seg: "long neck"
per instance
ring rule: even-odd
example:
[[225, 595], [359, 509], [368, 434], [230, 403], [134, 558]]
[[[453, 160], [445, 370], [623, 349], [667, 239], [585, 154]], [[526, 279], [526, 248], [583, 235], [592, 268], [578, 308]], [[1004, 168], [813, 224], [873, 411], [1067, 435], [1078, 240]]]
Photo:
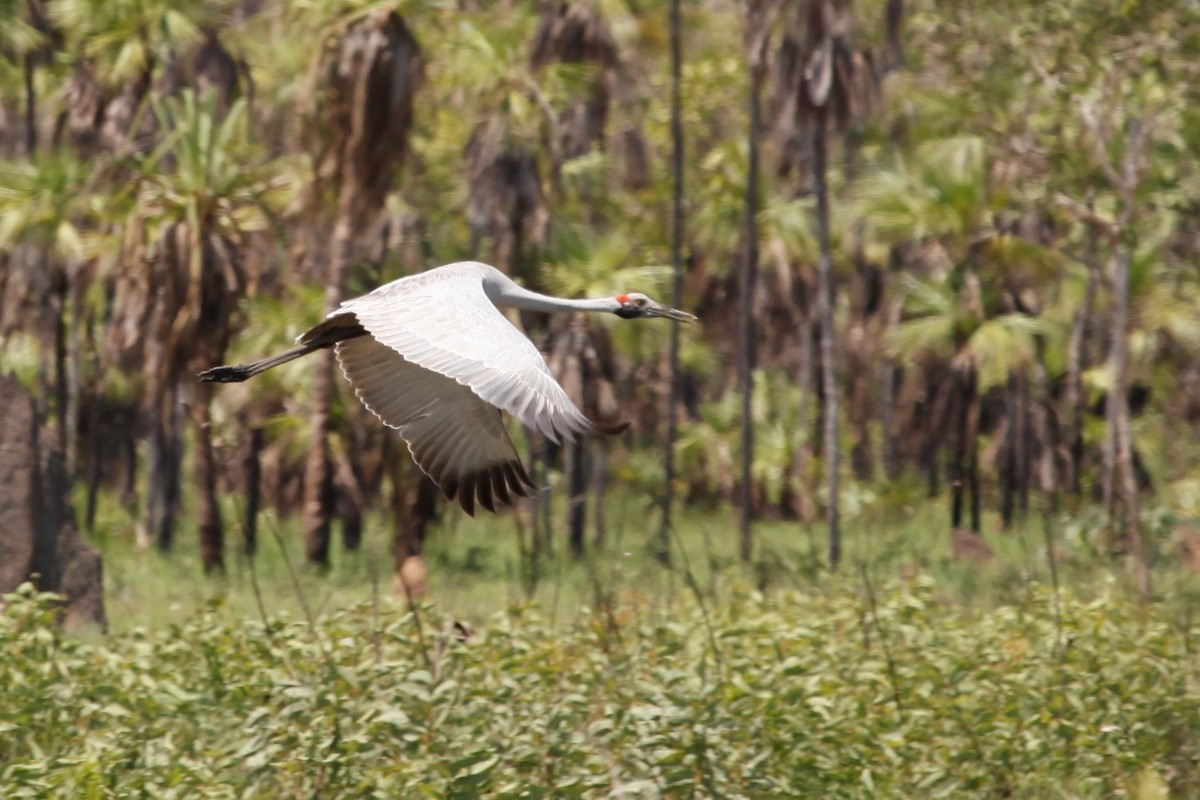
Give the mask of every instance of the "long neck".
[[497, 306], [533, 311], [554, 312], [586, 311], [595, 312], [614, 312], [620, 309], [620, 305], [614, 298], [586, 299], [564, 299], [542, 294], [525, 289], [501, 275], [504, 279], [497, 281], [488, 289], [493, 301]]

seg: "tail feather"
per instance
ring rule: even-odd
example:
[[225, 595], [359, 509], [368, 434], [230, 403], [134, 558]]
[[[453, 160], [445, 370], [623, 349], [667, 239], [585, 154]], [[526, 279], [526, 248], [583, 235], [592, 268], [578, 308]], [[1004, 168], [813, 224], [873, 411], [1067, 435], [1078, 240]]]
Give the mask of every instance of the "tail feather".
[[245, 364], [217, 366], [199, 373], [198, 377], [201, 382], [242, 382], [262, 372], [318, 350], [332, 346], [341, 341], [366, 335], [366, 331], [352, 314], [333, 316], [311, 329], [300, 337], [300, 344], [280, 354]]
[[300, 357], [321, 348], [310, 344], [304, 344], [293, 348], [283, 353], [246, 364], [236, 365], [225, 365], [214, 367], [199, 373], [198, 377], [201, 382], [218, 382], [222, 383], [241, 382], [262, 372]]

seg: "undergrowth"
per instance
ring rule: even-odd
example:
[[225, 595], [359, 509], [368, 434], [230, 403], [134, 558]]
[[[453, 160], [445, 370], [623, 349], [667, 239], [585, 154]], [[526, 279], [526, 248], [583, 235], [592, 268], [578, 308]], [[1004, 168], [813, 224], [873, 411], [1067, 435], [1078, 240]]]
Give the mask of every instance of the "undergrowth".
[[268, 617], [235, 621], [205, 608], [161, 630], [136, 629], [101, 640], [72, 637], [53, 624], [53, 599], [23, 591], [5, 598], [0, 623], [0, 776], [6, 797], [748, 797], [1151, 797], [1198, 794], [1200, 694], [1187, 634], [1156, 605], [1140, 605], [1110, 591], [1087, 601], [1034, 583], [1023, 604], [973, 609], [952, 601], [933, 579], [923, 575], [877, 587], [848, 579], [831, 581], [821, 592], [733, 593], [717, 606], [680, 598], [668, 619], [623, 603], [579, 612], [568, 625], [551, 625], [535, 606], [514, 606], [485, 618], [470, 635], [431, 607], [405, 609], [384, 598], [294, 623]]

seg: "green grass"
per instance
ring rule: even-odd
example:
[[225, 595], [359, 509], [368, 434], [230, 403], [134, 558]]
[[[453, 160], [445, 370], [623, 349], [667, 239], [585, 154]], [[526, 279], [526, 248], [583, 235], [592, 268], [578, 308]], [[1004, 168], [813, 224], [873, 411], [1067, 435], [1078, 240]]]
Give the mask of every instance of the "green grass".
[[953, 602], [934, 580], [921, 576], [879, 585], [872, 604], [848, 576], [829, 580], [820, 592], [733, 593], [705, 609], [681, 599], [664, 620], [625, 608], [613, 614], [581, 612], [566, 625], [530, 608], [493, 612], [470, 639], [460, 642], [448, 617], [427, 606], [416, 617], [388, 599], [323, 614], [313, 624], [232, 620], [219, 610], [199, 611], [183, 623], [94, 641], [65, 635], [53, 623], [53, 606], [21, 594], [6, 597], [0, 619], [0, 685], [0, 781], [7, 797], [365, 798], [418, 797], [1072, 798], [1197, 796], [1199, 685], [1189, 637], [1155, 606], [1141, 606], [1111, 591], [1088, 601], [1032, 585], [1022, 605], [971, 610]]
[[[570, 557], [562, 517], [554, 518], [553, 553], [543, 556], [533, 591], [513, 514], [466, 516], [451, 508], [433, 529], [425, 546], [430, 600], [447, 615], [475, 624], [502, 608], [534, 602], [552, 625], [571, 623], [582, 608], [622, 604], [666, 617], [675, 603], [699, 590], [709, 603], [747, 591], [819, 591], [831, 580], [859, 580], [861, 564], [877, 582], [919, 573], [929, 575], [955, 602], [971, 608], [1026, 603], [1032, 585], [1052, 582], [1043, 524], [1037, 517], [1003, 532], [996, 517], [985, 516], [985, 538], [999, 558], [995, 565], [962, 564], [950, 559], [947, 511], [943, 502], [889, 500], [890, 511], [866, 511], [844, 522], [842, 577], [829, 573], [823, 524], [803, 525], [793, 521], [762, 521], [755, 524], [755, 555], [749, 564], [740, 561], [736, 509], [686, 510], [678, 517], [670, 569], [651, 555], [658, 530], [658, 510], [643, 498], [625, 494], [609, 496], [604, 547], [589, 545], [586, 559]], [[323, 574], [303, 566], [298, 520], [265, 513], [260, 521], [258, 554], [253, 564], [241, 553], [236, 506], [227, 504], [227, 575], [206, 578], [200, 569], [195, 529], [184, 519], [173, 553], [139, 549], [134, 542], [135, 519], [110, 496], [103, 495], [93, 542], [104, 554], [107, 605], [113, 632], [184, 622], [202, 608], [214, 609], [232, 619], [261, 616], [254, 590], [255, 578], [266, 614], [299, 620], [305, 602], [316, 614], [341, 609], [391, 592], [391, 532], [381, 515], [369, 518], [360, 550], [348, 552], [335, 540], [330, 571]], [[1087, 531], [1056, 518], [1051, 529], [1061, 581], [1082, 598], [1115, 591], [1132, 597], [1133, 585], [1124, 562], [1096, 552]], [[1164, 540], [1155, 569], [1158, 593], [1181, 614], [1200, 593], [1200, 581], [1173, 562]], [[301, 587], [299, 594], [292, 580], [293, 569]]]
[[[104, 551], [111, 635], [64, 635], [52, 622], [53, 606], [21, 594], [0, 601], [0, 686], [0, 783], [8, 797], [754, 797], [992, 797], [1067, 798], [1200, 796], [1200, 668], [1194, 652], [1197, 581], [1158, 547], [1155, 599], [1138, 599], [1122, 562], [1094, 553], [1099, 537], [1084, 517], [1051, 525], [1062, 587], [1053, 590], [1041, 522], [1003, 533], [989, 516], [986, 538], [1000, 558], [988, 567], [951, 561], [944, 506], [889, 502], [894, 511], [863, 513], [846, 522], [843, 567], [827, 569], [823, 527], [764, 521], [755, 526], [756, 559], [741, 563], [733, 510], [682, 514], [668, 570], [650, 555], [657, 514], [642, 499], [624, 494], [607, 506], [607, 544], [580, 561], [569, 557], [561, 533], [530, 597], [514, 518], [448, 514], [427, 542], [430, 597], [415, 609], [390, 594], [389, 536], [381, 520], [372, 519], [359, 552], [336, 551], [327, 575], [300, 567], [297, 522], [265, 515], [254, 565], [230, 547], [225, 577], [202, 576], [191, 529], [181, 529], [175, 554], [137, 549], [130, 515], [106, 495], [92, 541]], [[475, 631], [465, 642], [458, 635], [458, 620]]]

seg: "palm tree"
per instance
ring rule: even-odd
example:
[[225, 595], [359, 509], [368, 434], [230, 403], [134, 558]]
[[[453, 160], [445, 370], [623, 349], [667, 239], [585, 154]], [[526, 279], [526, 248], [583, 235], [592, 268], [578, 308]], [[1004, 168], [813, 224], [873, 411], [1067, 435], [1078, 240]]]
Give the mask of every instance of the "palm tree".
[[[670, 10], [671, 72], [671, 131], [672, 153], [672, 234], [671, 259], [673, 274], [672, 303], [675, 308], [682, 307], [684, 219], [683, 198], [684, 181], [683, 168], [683, 153], [684, 143], [681, 106], [682, 84], [682, 39], [681, 0], [672, 0]], [[679, 358], [680, 340], [680, 324], [672, 322], [669, 359], [670, 389], [668, 400], [666, 445], [664, 452], [664, 485], [661, 526], [657, 546], [658, 557], [664, 564], [670, 561], [670, 537], [674, 496], [674, 454], [677, 435], [677, 421], [680, 390]]]
[[216, 93], [199, 98], [189, 89], [178, 97], [155, 103], [159, 126], [166, 134], [162, 145], [137, 162], [141, 185], [117, 287], [115, 327], [123, 350], [142, 352], [152, 422], [150, 482], [148, 496], [149, 527], [162, 549], [169, 549], [173, 544], [183, 442], [178, 427], [181, 403], [187, 405], [196, 436], [197, 515], [203, 564], [206, 572], [223, 569], [223, 528], [216, 496], [216, 473], [211, 430], [211, 387], [193, 384], [192, 374], [224, 359], [239, 296], [245, 293], [249, 278], [239, 251], [249, 235], [265, 228], [272, 191], [278, 189], [248, 145], [248, 124], [244, 102], [236, 101], [222, 120], [216, 116]]
[[[833, 311], [836, 304], [831, 247], [828, 177], [828, 131], [842, 131], [865, 116], [875, 101], [878, 80], [867, 53], [853, 49], [851, 38], [852, 5], [835, 3], [830, 0], [814, 0], [807, 4], [802, 46], [790, 30], [779, 46], [776, 93], [783, 95], [777, 114], [785, 145], [807, 132], [813, 192], [816, 196], [815, 219], [819, 249], [817, 268], [817, 316], [820, 324], [824, 430], [824, 465], [828, 486], [827, 515], [830, 565], [837, 567], [841, 554], [839, 490], [840, 468], [839, 409], [840, 405]], [[788, 28], [795, 29], [801, 25], [799, 8], [794, 11]]]
[[[100, 200], [93, 192], [96, 167], [60, 150], [36, 154], [30, 161], [0, 162], [0, 253], [8, 258], [11, 272], [23, 275], [29, 302], [40, 306], [32, 316], [42, 321], [38, 335], [43, 361], [42, 374], [54, 376], [43, 380], [52, 387], [48, 393], [58, 420], [58, 431], [68, 467], [68, 478], [74, 480], [76, 433], [79, 420], [80, 394], [80, 334], [90, 254], [86, 224], [95, 217]], [[10, 289], [22, 285], [10, 277]]]
[[895, 356], [915, 365], [922, 356], [930, 356], [949, 366], [947, 402], [943, 419], [931, 421], [941, 431], [951, 431], [953, 446], [951, 465], [952, 495], [951, 528], [963, 527], [965, 495], [970, 491], [970, 529], [981, 531], [978, 468], [979, 399], [992, 388], [1006, 383], [1012, 375], [1021, 373], [1036, 359], [1036, 337], [1043, 328], [1034, 317], [1019, 312], [993, 314], [985, 307], [980, 279], [970, 268], [956, 271], [949, 281], [940, 284], [903, 276], [906, 320], [893, 331], [891, 345]]
[[[392, 185], [392, 176], [406, 153], [413, 112], [413, 102], [422, 71], [420, 47], [399, 14], [382, 8], [344, 21], [319, 57], [321, 111], [312, 116], [318, 173], [336, 197], [336, 207], [324, 277], [326, 311], [339, 306], [348, 269], [353, 262], [355, 240], [369, 220], [379, 212]], [[335, 391], [333, 353], [326, 350], [316, 370], [311, 416], [312, 444], [305, 466], [305, 495], [302, 520], [307, 562], [323, 567], [329, 564], [330, 524], [334, 506], [332, 465], [329, 440], [331, 408]]]
[[939, 387], [939, 398], [923, 413], [930, 470], [944, 429], [952, 432], [951, 466], [954, 496], [953, 523], [961, 524], [966, 493], [970, 490], [972, 528], [978, 529], [979, 506], [976, 441], [980, 397], [992, 387], [1007, 383], [1011, 374], [1022, 374], [1035, 353], [1033, 336], [1046, 327], [1021, 309], [1022, 286], [1013, 284], [1022, 273], [1057, 275], [1056, 260], [1035, 242], [995, 229], [995, 213], [1002, 201], [1001, 187], [989, 185], [983, 140], [969, 136], [927, 142], [893, 169], [881, 167], [857, 182], [851, 212], [864, 221], [866, 235], [877, 242], [908, 247], [912, 266], [924, 269], [932, 282], [904, 274], [904, 320], [890, 334], [893, 352], [919, 370], [908, 379], [926, 385], [933, 380]]
[[738, 383], [742, 401], [742, 460], [741, 465], [742, 487], [740, 518], [740, 554], [743, 561], [751, 560], [753, 546], [752, 529], [753, 505], [752, 499], [753, 433], [751, 400], [753, 393], [756, 331], [753, 310], [758, 265], [759, 161], [762, 130], [761, 91], [767, 69], [767, 46], [775, 9], [769, 0], [757, 0], [748, 7], [744, 38], [749, 76], [749, 118], [748, 145], [749, 161], [745, 193], [745, 215], [744, 250], [739, 286], [739, 334]]
[[124, 155], [133, 152], [147, 153], [156, 143], [153, 126], [157, 121], [146, 105], [147, 96], [155, 82], [170, 92], [180, 88], [180, 82], [170, 76], [189, 73], [177, 68], [181, 59], [203, 42], [204, 31], [216, 30], [232, 1], [200, 2], [196, 0], [111, 0], [56, 0], [48, 5], [49, 19], [64, 34], [64, 50], [74, 58], [74, 71], [68, 87], [72, 99], [82, 107], [67, 109], [73, 138], [87, 154], [98, 147]]
[[38, 63], [46, 58], [47, 45], [45, 11], [42, 2], [23, 2], [19, 0], [0, 0], [0, 60], [12, 64], [20, 64], [24, 94], [25, 150], [30, 157], [36, 150], [38, 141], [37, 122], [37, 98], [35, 90], [35, 70]]

